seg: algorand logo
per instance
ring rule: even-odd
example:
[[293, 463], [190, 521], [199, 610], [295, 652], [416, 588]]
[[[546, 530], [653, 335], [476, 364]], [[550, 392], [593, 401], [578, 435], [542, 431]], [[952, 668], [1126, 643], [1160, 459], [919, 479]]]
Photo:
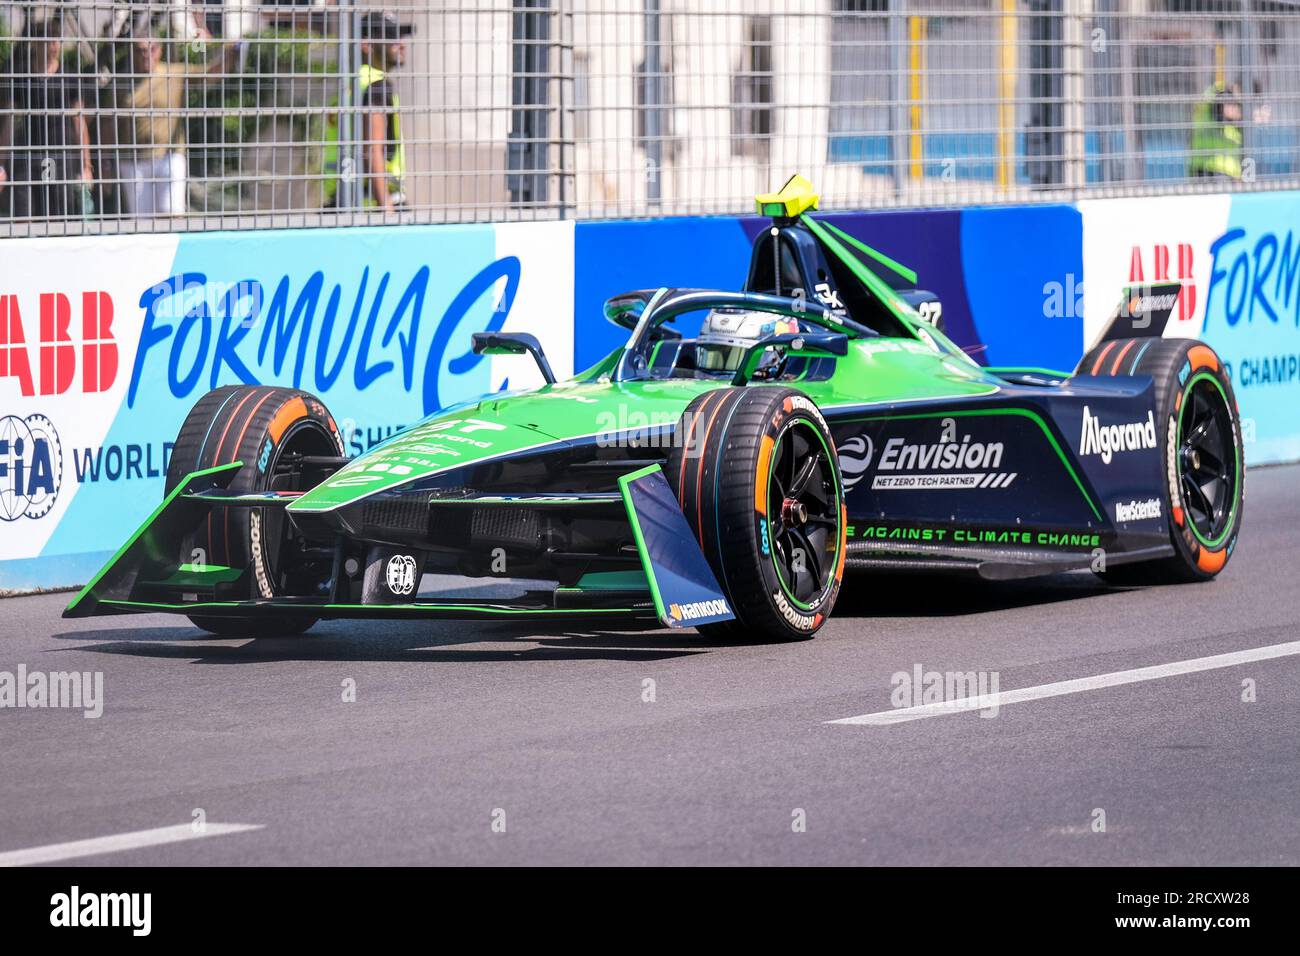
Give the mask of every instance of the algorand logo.
[[1146, 449], [1155, 449], [1157, 445], [1157, 436], [1154, 419], [1154, 413], [1149, 411], [1146, 422], [1135, 422], [1107, 425], [1103, 425], [1098, 417], [1092, 414], [1089, 407], [1084, 405], [1080, 444], [1080, 455], [1097, 454], [1106, 465], [1112, 462], [1113, 453]]
[[718, 615], [731, 614], [727, 601], [720, 599], [706, 601], [692, 602], [680, 604], [672, 603], [669, 607], [669, 614], [674, 621], [686, 621]]
[[1115, 506], [1117, 522], [1122, 523], [1141, 520], [1157, 519], [1162, 516], [1162, 503], [1160, 499], [1153, 498], [1141, 501], [1117, 502]]

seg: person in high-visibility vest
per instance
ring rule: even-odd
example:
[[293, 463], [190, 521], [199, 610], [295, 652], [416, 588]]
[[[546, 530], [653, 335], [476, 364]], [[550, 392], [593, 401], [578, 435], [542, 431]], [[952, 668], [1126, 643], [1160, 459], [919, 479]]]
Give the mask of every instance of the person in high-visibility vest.
[[[370, 12], [362, 19], [359, 51], [362, 62], [358, 71], [358, 134], [362, 148], [361, 202], [367, 207], [393, 211], [405, 204], [405, 152], [401, 134], [398, 96], [388, 73], [405, 62], [407, 52], [404, 38], [412, 33], [413, 26], [400, 23], [393, 13]], [[336, 112], [327, 119], [322, 165], [324, 173], [323, 194], [326, 207], [337, 207], [339, 176], [347, 176], [347, 169], [340, 169], [338, 116]]]
[[359, 70], [360, 90], [362, 158], [368, 199], [384, 211], [391, 211], [406, 203], [404, 178], [406, 170], [404, 145], [402, 141], [397, 92], [387, 73], [405, 64], [407, 50], [404, 38], [412, 33], [414, 27], [399, 22], [395, 14], [375, 11], [367, 14], [362, 21], [360, 52], [362, 63]]
[[1206, 91], [1203, 98], [1194, 108], [1191, 153], [1188, 160], [1188, 175], [1199, 177], [1221, 177], [1239, 180], [1242, 176], [1243, 133], [1240, 88], [1234, 84], [1230, 87], [1221, 82], [1215, 82]]

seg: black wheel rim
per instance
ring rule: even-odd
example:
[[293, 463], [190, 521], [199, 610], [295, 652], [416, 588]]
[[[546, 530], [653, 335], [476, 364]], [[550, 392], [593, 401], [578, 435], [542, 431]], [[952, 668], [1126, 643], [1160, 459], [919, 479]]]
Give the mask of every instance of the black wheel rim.
[[808, 609], [833, 580], [840, 539], [841, 510], [829, 448], [825, 440], [811, 423], [796, 420], [778, 436], [773, 452], [768, 482], [768, 517], [772, 543], [772, 557], [781, 584], [789, 598], [802, 609]]
[[[298, 535], [292, 523], [288, 521], [282, 508], [261, 509], [264, 540], [270, 544], [271, 579], [277, 591], [292, 594], [322, 593], [332, 574], [332, 549], [308, 543]], [[297, 455], [333, 456], [339, 452], [328, 430], [318, 422], [309, 420], [297, 424], [286, 434], [269, 465], [270, 477], [268, 491], [304, 491], [302, 476], [292, 463]]]
[[1228, 529], [1236, 497], [1237, 469], [1235, 431], [1225, 398], [1213, 379], [1204, 377], [1194, 382], [1186, 395], [1180, 417], [1178, 460], [1180, 491], [1191, 527], [1203, 544], [1215, 546]]

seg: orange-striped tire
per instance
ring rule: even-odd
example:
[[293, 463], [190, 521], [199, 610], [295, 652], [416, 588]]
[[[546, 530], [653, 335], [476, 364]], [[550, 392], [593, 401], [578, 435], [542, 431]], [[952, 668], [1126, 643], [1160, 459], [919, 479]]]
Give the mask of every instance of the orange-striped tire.
[[[1244, 463], [1241, 424], [1228, 370], [1210, 346], [1191, 339], [1127, 338], [1101, 343], [1082, 359], [1076, 374], [1103, 376], [1150, 376], [1154, 384], [1160, 447], [1164, 460], [1165, 498], [1175, 556], [1166, 559], [1111, 568], [1101, 574], [1105, 580], [1119, 584], [1173, 583], [1210, 580], [1223, 570], [1236, 547], [1244, 511]], [[1209, 423], [1205, 435], [1218, 434], [1222, 451], [1216, 454], [1194, 444], [1201, 425]]]
[[[233, 491], [306, 490], [292, 487], [294, 479], [280, 468], [290, 455], [342, 456], [342, 439], [334, 419], [320, 400], [304, 391], [270, 386], [225, 386], [209, 392], [195, 404], [179, 431], [168, 465], [166, 489], [169, 493], [189, 473], [238, 461], [244, 463], [228, 486]], [[317, 573], [302, 565], [290, 566], [280, 559], [292, 545], [293, 530], [280, 509], [215, 508], [194, 532], [184, 552], [205, 563], [245, 570], [251, 600], [310, 591]], [[235, 618], [191, 615], [193, 623], [213, 633], [238, 636], [286, 635], [305, 632], [316, 620], [308, 617]]]
[[736, 621], [700, 627], [702, 633], [730, 640], [784, 641], [809, 639], [823, 626], [835, 603], [844, 569], [846, 520], [837, 456], [828, 426], [814, 403], [799, 391], [777, 385], [716, 389], [696, 398], [684, 412], [665, 471], [683, 511], [736, 616]]

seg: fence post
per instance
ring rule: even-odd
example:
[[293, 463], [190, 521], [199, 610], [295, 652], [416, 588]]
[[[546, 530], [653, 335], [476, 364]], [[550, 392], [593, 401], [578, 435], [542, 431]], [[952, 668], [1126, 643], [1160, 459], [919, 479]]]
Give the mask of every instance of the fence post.
[[550, 184], [549, 148], [552, 142], [550, 130], [552, 108], [550, 100], [553, 93], [550, 84], [552, 43], [551, 0], [512, 0], [511, 14], [512, 32], [511, 126], [507, 141], [507, 187], [513, 203], [527, 208], [532, 216], [548, 202]]
[[353, 209], [359, 204], [356, 200], [356, 187], [359, 171], [355, 166], [356, 118], [353, 81], [358, 72], [354, 61], [353, 20], [354, 0], [340, 0], [338, 34], [339, 38], [338, 59], [338, 102], [336, 150], [337, 203], [338, 209]]
[[1093, 0], [1093, 30], [1084, 37], [1088, 47], [1085, 61], [1091, 68], [1086, 70], [1087, 94], [1095, 100], [1094, 114], [1100, 126], [1097, 132], [1099, 157], [1100, 181], [1106, 183], [1121, 181], [1125, 176], [1123, 155], [1126, 139], [1123, 108], [1124, 98], [1123, 89], [1124, 71], [1121, 59], [1123, 34], [1117, 0]]
[[1117, 10], [1118, 22], [1122, 24], [1123, 33], [1107, 41], [1118, 45], [1120, 64], [1120, 86], [1123, 153], [1120, 178], [1132, 182], [1139, 182], [1145, 179], [1145, 171], [1142, 159], [1138, 151], [1137, 87], [1135, 81], [1137, 66], [1135, 53], [1136, 39], [1142, 33], [1136, 28], [1131, 6], [1124, 6], [1121, 12]]
[[659, 0], [644, 0], [645, 86], [645, 125], [647, 192], [647, 200], [650, 205], [657, 207], [661, 200], [661, 182], [663, 155], [663, 129], [661, 107], [663, 100], [663, 86], [660, 42], [661, 32]]
[[564, 219], [576, 212], [577, 196], [575, 93], [574, 37], [573, 15], [570, 0], [555, 0], [556, 36], [555, 44], [557, 69], [555, 74], [557, 110], [556, 167], [558, 218]]
[[1243, 134], [1242, 154], [1243, 166], [1243, 180], [1249, 182], [1248, 176], [1253, 178], [1259, 174], [1258, 161], [1252, 154], [1257, 144], [1254, 115], [1259, 99], [1255, 92], [1255, 86], [1258, 81], [1257, 69], [1262, 57], [1260, 47], [1261, 38], [1258, 11], [1253, 0], [1243, 0], [1241, 12], [1242, 24], [1240, 35], [1241, 50], [1240, 59], [1241, 76], [1240, 80], [1242, 112], [1241, 123]]
[[889, 4], [888, 26], [890, 65], [889, 154], [895, 196], [900, 196], [904, 193], [906, 159], [905, 132], [908, 128], [907, 103], [908, 94], [905, 73], [907, 69], [908, 33], [906, 25], [907, 13], [907, 0], [898, 0]]
[[1085, 0], [1066, 0], [1063, 73], [1065, 82], [1064, 97], [1064, 183], [1077, 200], [1086, 184], [1085, 97], [1084, 67]]
[[1018, 51], [1019, 27], [1016, 0], [1002, 0], [998, 33], [998, 126], [996, 135], [997, 149], [997, 183], [1003, 195], [1016, 184], [1016, 93], [1019, 65]]

